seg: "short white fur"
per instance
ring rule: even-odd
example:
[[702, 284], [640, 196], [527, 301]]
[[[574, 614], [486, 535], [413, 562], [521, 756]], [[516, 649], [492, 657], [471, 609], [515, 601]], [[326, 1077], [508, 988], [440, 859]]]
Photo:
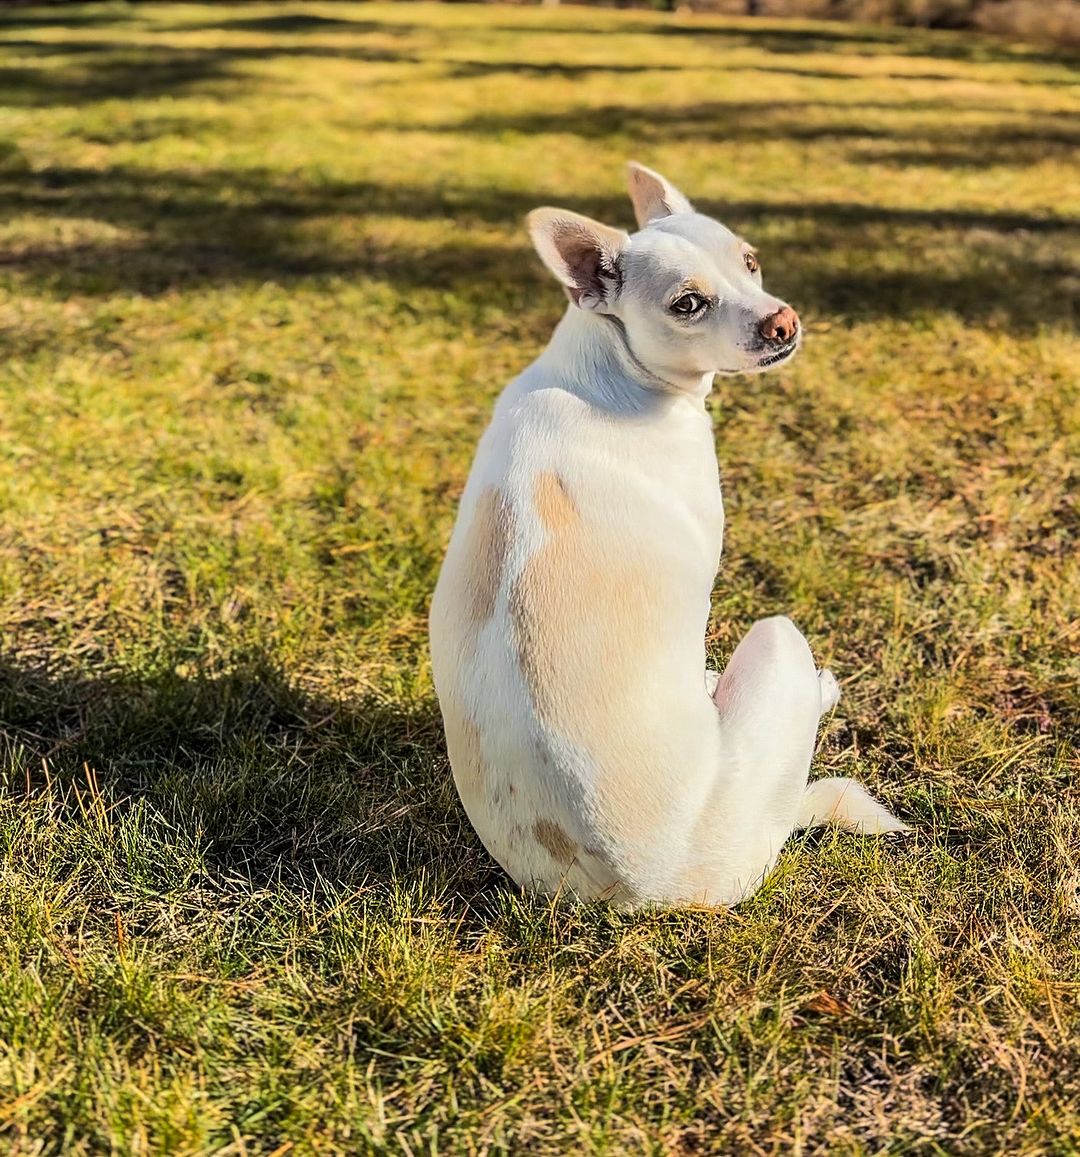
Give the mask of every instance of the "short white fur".
[[431, 607], [432, 666], [454, 775], [469, 818], [488, 850], [520, 886], [622, 904], [735, 904], [760, 887], [793, 829], [831, 823], [873, 835], [905, 827], [851, 779], [807, 780], [820, 717], [840, 699], [836, 679], [816, 667], [805, 639], [788, 618], [767, 618], [753, 625], [722, 674], [705, 671], [704, 637], [724, 520], [712, 426], [703, 404], [717, 373], [755, 373], [793, 357], [801, 336], [794, 310], [764, 290], [751, 247], [720, 223], [696, 212], [683, 194], [649, 168], [630, 165], [630, 193], [639, 227], [632, 235], [562, 209], [537, 209], [528, 220], [535, 247], [571, 300], [546, 350], [502, 393], [476, 455]]

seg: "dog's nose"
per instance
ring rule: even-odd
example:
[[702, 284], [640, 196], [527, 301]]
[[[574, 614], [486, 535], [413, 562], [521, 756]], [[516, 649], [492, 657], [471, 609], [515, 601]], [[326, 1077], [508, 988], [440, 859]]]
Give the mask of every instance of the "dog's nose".
[[764, 318], [758, 324], [759, 333], [765, 341], [774, 344], [781, 344], [786, 343], [795, 337], [799, 328], [799, 320], [795, 311], [789, 306], [785, 305], [780, 309]]

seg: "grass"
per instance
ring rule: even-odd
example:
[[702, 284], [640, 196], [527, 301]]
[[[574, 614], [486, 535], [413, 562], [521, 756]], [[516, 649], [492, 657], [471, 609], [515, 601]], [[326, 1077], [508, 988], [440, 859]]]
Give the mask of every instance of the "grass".
[[[604, 11], [333, 4], [93, 5], [0, 12], [0, 706], [0, 1145], [11, 1155], [408, 1153], [1073, 1154], [1080, 1148], [1080, 854], [1077, 508], [1075, 61], [966, 35]], [[859, 776], [917, 829], [910, 838], [879, 843], [830, 834], [792, 841], [771, 884], [740, 910], [627, 914], [528, 900], [508, 886], [465, 824], [450, 782], [425, 653], [425, 611], [476, 439], [499, 389], [544, 343], [562, 304], [528, 247], [520, 217], [550, 201], [629, 224], [620, 166], [630, 155], [659, 168], [760, 247], [767, 284], [794, 303], [810, 330], [801, 358], [772, 377], [726, 381], [713, 400], [730, 526], [708, 645], [720, 662], [757, 616], [791, 613], [846, 691], [823, 736], [817, 771]]]

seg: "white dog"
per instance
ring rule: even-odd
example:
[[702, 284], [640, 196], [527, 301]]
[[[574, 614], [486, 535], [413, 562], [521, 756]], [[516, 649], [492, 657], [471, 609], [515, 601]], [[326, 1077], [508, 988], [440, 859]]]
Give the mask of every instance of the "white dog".
[[640, 229], [632, 235], [564, 210], [542, 207], [528, 217], [534, 247], [572, 300], [547, 349], [504, 391], [480, 443], [433, 600], [430, 625], [433, 669], [455, 781], [470, 820], [490, 853], [519, 885], [622, 904], [735, 904], [759, 888], [792, 830], [832, 822], [867, 833], [903, 830], [904, 826], [849, 778], [807, 781], [819, 717], [839, 700], [832, 673], [816, 670], [807, 642], [790, 620], [779, 616], [756, 622], [721, 675], [705, 670], [704, 635], [720, 553], [724, 518], [712, 428], [704, 404], [716, 373], [754, 373], [791, 359], [799, 345], [799, 320], [791, 307], [764, 291], [754, 250], [727, 228], [697, 212], [659, 173], [631, 164], [630, 193]]

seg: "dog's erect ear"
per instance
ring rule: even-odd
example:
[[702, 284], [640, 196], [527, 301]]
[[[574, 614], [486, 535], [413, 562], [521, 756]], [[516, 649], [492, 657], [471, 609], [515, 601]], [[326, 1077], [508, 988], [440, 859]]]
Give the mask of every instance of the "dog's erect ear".
[[582, 309], [603, 311], [617, 293], [622, 283], [620, 263], [621, 254], [630, 239], [626, 233], [566, 210], [544, 207], [532, 211], [528, 216], [528, 226], [533, 243], [542, 260], [566, 288], [572, 300]]
[[638, 226], [643, 227], [651, 221], [676, 214], [694, 212], [693, 206], [687, 198], [660, 174], [635, 162], [629, 162], [629, 192]]

